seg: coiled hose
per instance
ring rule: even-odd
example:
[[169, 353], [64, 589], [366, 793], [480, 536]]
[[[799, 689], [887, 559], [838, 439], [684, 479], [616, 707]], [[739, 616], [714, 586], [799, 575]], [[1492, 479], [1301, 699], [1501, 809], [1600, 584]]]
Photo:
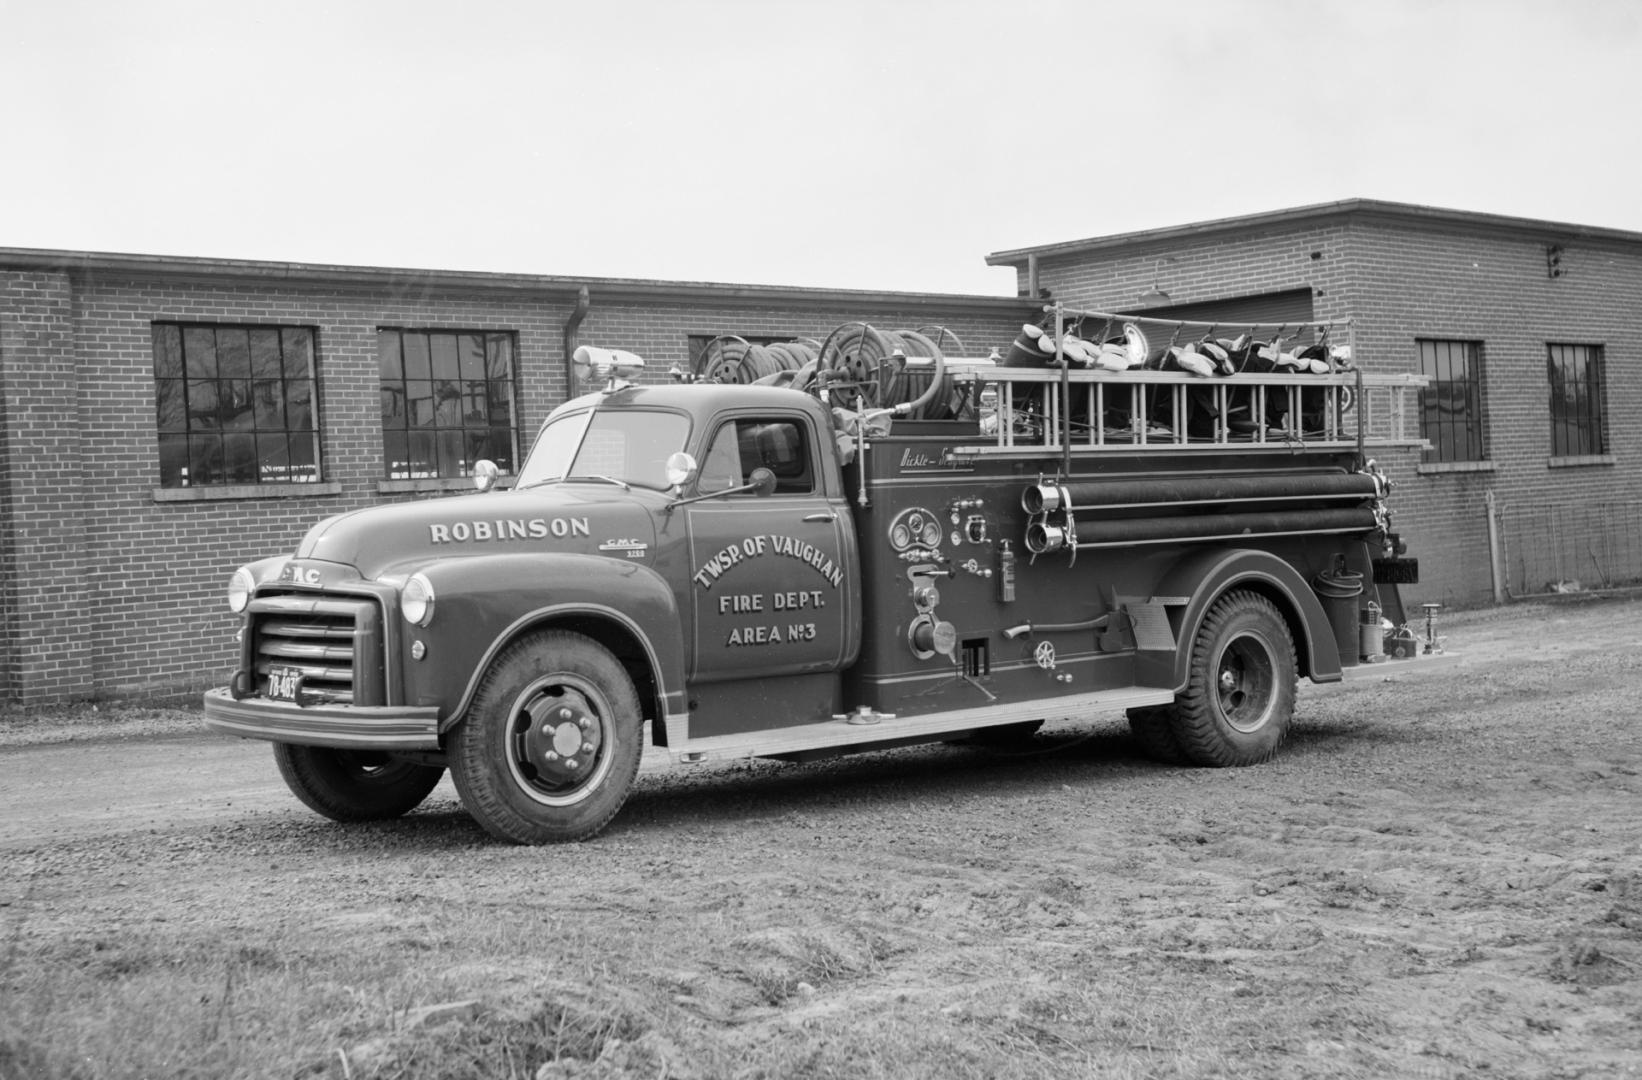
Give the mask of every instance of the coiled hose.
[[[858, 397], [870, 409], [896, 409], [897, 414], [916, 419], [947, 419], [959, 414], [965, 402], [945, 372], [943, 346], [961, 354], [962, 342], [945, 327], [928, 326], [915, 330], [880, 331], [865, 322], [853, 322], [834, 329], [823, 342], [805, 338], [759, 345], [733, 333], [716, 336], [707, 343], [695, 366], [694, 381], [738, 385], [780, 385], [802, 390], [826, 390], [842, 404], [853, 406]], [[909, 364], [910, 360], [930, 360], [929, 364]]]
[[720, 335], [708, 342], [697, 362], [694, 373], [695, 381], [742, 385], [760, 383], [790, 384], [798, 372], [816, 363], [820, 350], [820, 343], [808, 339], [762, 344], [752, 343], [737, 335]]
[[[914, 419], [946, 419], [956, 414], [952, 380], [945, 372], [944, 355], [935, 339], [948, 339], [962, 348], [955, 335], [941, 327], [924, 328], [936, 332], [933, 338], [921, 330], [880, 331], [863, 321], [838, 327], [823, 341], [816, 380], [817, 384], [841, 395], [843, 401], [852, 403], [858, 397], [868, 409], [894, 409], [897, 414]], [[911, 365], [912, 359], [929, 359], [930, 365]]]

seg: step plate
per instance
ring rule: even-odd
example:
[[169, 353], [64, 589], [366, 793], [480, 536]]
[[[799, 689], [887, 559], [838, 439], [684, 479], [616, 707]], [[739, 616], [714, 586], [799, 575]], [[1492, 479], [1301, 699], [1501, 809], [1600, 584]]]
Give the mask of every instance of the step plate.
[[737, 733], [690, 740], [681, 746], [668, 748], [674, 763], [696, 764], [740, 758], [777, 756], [813, 750], [901, 741], [987, 727], [1061, 717], [1082, 717], [1092, 713], [1119, 712], [1134, 707], [1168, 704], [1174, 700], [1174, 692], [1152, 688], [1125, 687], [1121, 689], [905, 717], [886, 718], [877, 723], [867, 724], [842, 720], [765, 731]]

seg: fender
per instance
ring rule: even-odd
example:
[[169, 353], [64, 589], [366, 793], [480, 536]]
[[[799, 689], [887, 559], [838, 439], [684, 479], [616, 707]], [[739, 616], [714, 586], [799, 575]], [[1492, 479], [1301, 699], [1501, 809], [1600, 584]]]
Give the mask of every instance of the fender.
[[1333, 682], [1341, 680], [1340, 656], [1328, 616], [1310, 586], [1290, 564], [1273, 554], [1261, 550], [1216, 548], [1184, 557], [1165, 574], [1156, 589], [1157, 596], [1189, 597], [1176, 623], [1177, 643], [1173, 656], [1158, 652], [1137, 654], [1137, 665], [1143, 682], [1154, 679], [1180, 693], [1188, 684], [1191, 647], [1211, 605], [1227, 590], [1241, 584], [1270, 597], [1288, 620], [1294, 633], [1299, 673], [1316, 682]]
[[[686, 712], [684, 688], [684, 652], [675, 596], [667, 580], [646, 565], [599, 556], [571, 553], [511, 553], [486, 556], [466, 556], [420, 567], [435, 589], [435, 615], [428, 628], [402, 626], [402, 663], [406, 676], [406, 702], [415, 705], [437, 704], [440, 714], [439, 731], [445, 733], [465, 715], [483, 674], [500, 651], [522, 634], [545, 624], [599, 620], [618, 628], [641, 646], [655, 687], [654, 713], [658, 726]], [[409, 650], [414, 640], [422, 640], [426, 651], [423, 660], [412, 659]]]

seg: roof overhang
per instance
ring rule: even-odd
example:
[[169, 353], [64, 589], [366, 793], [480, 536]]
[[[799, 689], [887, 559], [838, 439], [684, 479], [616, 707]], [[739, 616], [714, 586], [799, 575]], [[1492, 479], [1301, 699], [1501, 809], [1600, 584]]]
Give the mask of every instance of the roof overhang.
[[1020, 267], [1032, 260], [1151, 246], [1166, 246], [1197, 239], [1324, 225], [1337, 221], [1357, 221], [1499, 235], [1546, 241], [1599, 240], [1623, 244], [1642, 244], [1642, 233], [1583, 225], [1364, 199], [1350, 199], [1333, 202], [1147, 230], [1000, 251], [986, 256], [987, 265]]

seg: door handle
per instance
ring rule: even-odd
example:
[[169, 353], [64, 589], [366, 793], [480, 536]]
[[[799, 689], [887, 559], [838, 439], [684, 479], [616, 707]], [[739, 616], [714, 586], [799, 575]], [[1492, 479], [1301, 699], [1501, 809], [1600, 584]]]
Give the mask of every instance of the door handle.
[[831, 512], [821, 512], [806, 515], [801, 520], [807, 523], [829, 523], [836, 520], [836, 515]]

